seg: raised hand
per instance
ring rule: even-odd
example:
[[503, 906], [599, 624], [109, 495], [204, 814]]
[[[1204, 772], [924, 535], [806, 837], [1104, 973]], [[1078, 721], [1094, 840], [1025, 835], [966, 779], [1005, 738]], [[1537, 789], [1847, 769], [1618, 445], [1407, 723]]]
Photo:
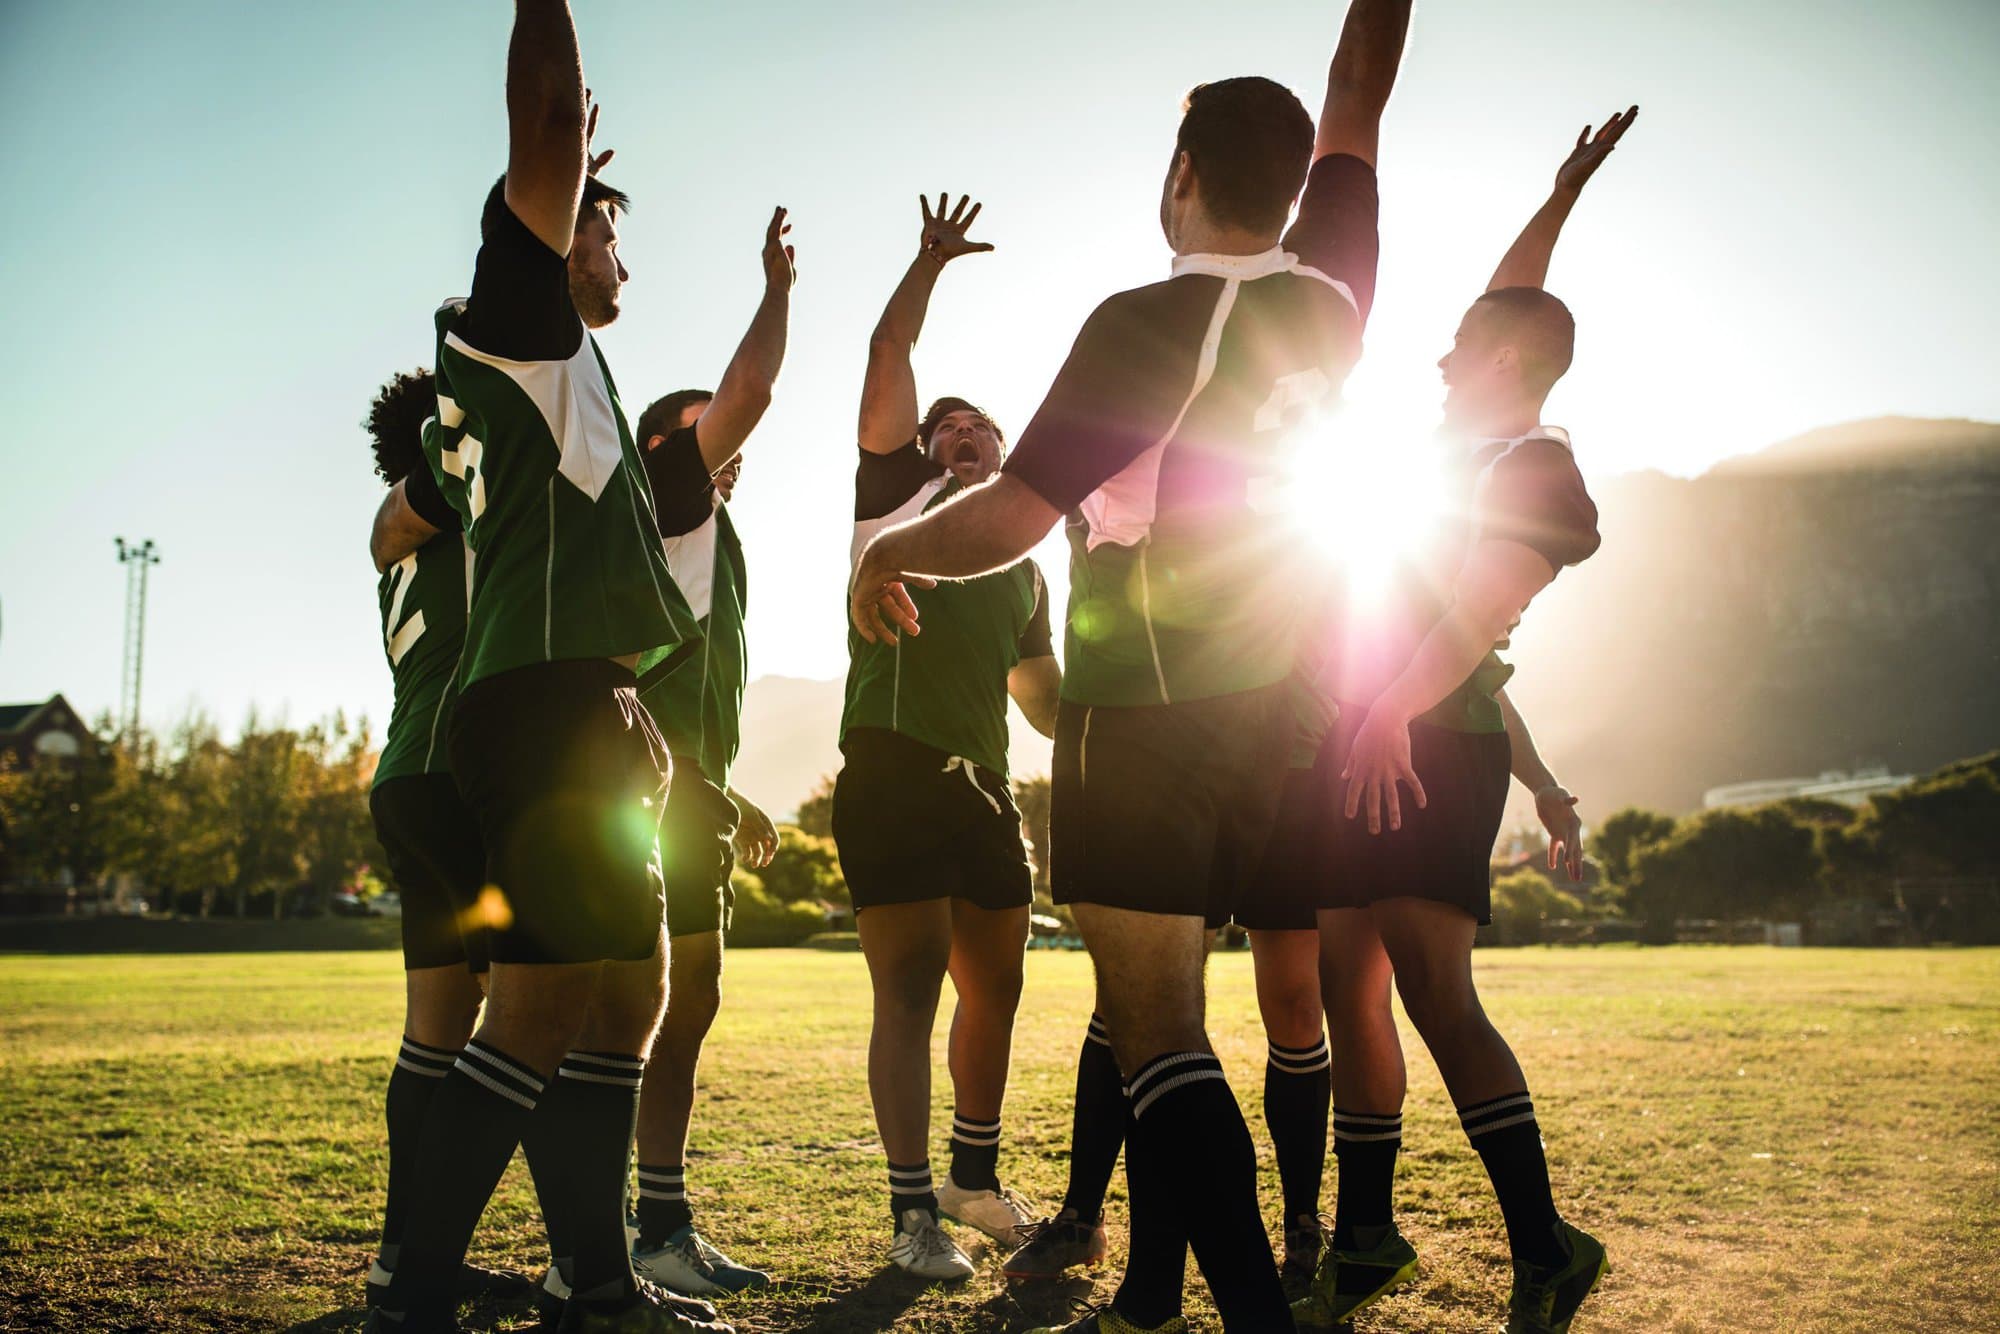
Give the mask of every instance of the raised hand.
[[774, 211], [766, 235], [762, 252], [762, 262], [768, 289], [788, 292], [795, 280], [795, 248], [784, 241], [791, 229], [786, 208], [779, 206]]
[[1593, 133], [1592, 126], [1585, 125], [1570, 154], [1557, 172], [1556, 189], [1578, 193], [1615, 147], [1626, 131], [1635, 122], [1639, 109], [1635, 104], [1625, 112], [1615, 115]]
[[920, 243], [922, 251], [942, 265], [962, 255], [993, 251], [993, 244], [968, 241], [966, 234], [983, 207], [963, 194], [955, 207], [949, 207], [949, 195], [942, 192], [934, 213], [926, 196], [920, 198], [924, 224]]
[[586, 87], [585, 96], [588, 107], [586, 126], [586, 142], [587, 174], [596, 177], [615, 155], [615, 150], [607, 149], [597, 154], [590, 153], [590, 144], [594, 136], [601, 107], [594, 100], [594, 95]]

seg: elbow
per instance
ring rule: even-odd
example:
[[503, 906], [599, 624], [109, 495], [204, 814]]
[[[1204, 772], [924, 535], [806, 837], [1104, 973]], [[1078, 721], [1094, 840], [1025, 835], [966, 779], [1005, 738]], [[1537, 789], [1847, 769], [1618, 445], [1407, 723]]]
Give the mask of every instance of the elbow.
[[909, 343], [895, 335], [885, 324], [878, 324], [871, 333], [868, 347], [870, 360], [873, 361], [907, 354]]

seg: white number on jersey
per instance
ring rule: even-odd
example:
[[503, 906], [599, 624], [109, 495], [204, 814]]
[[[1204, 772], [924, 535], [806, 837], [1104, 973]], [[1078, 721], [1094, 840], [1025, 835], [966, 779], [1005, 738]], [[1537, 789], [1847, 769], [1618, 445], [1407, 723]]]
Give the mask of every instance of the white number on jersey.
[[482, 466], [484, 444], [476, 438], [468, 435], [461, 438], [458, 449], [454, 451], [440, 451], [439, 460], [445, 472], [465, 483], [470, 520], [477, 521], [487, 504]]
[[425, 621], [422, 609], [416, 610], [405, 623], [401, 620], [405, 597], [417, 574], [417, 553], [413, 552], [392, 566], [393, 594], [384, 628], [385, 646], [392, 666], [399, 665], [402, 658], [425, 632]]

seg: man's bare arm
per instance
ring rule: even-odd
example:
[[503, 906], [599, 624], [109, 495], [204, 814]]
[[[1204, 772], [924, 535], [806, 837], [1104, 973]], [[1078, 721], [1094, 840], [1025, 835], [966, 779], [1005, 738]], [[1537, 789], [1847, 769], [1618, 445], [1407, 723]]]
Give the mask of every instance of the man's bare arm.
[[379, 507], [372, 526], [370, 546], [375, 568], [380, 573], [419, 548], [440, 530], [417, 514], [407, 501], [404, 482], [397, 481]]
[[1591, 126], [1585, 126], [1567, 160], [1560, 166], [1551, 195], [1531, 218], [1502, 259], [1488, 284], [1488, 291], [1509, 287], [1543, 287], [1560, 233], [1583, 188], [1637, 117], [1638, 106], [1613, 117], [1593, 133]]
[[1061, 516], [1047, 501], [1019, 479], [1003, 473], [921, 516], [880, 533], [861, 554], [851, 585], [851, 617], [862, 636], [872, 642], [894, 642], [898, 629], [917, 634], [915, 614], [903, 586], [906, 582], [925, 587], [939, 579], [969, 578], [1005, 567], [1025, 556], [1054, 526]]
[[1380, 121], [1396, 79], [1411, 15], [1411, 0], [1354, 0], [1348, 11], [1330, 68], [1326, 97], [1316, 135], [1314, 161], [1336, 153], [1354, 156], [1374, 167], [1378, 154]]
[[787, 347], [790, 291], [795, 277], [795, 251], [784, 239], [790, 229], [784, 207], [775, 210], [767, 231], [762, 257], [766, 281], [764, 294], [751, 323], [695, 429], [703, 463], [713, 475], [740, 450], [769, 407]]
[[1496, 693], [1510, 745], [1511, 773], [1533, 795], [1538, 815], [1548, 836], [1548, 867], [1553, 870], [1562, 865], [1573, 881], [1581, 879], [1582, 865], [1581, 825], [1576, 810], [1577, 798], [1561, 785], [1538, 752], [1528, 726], [1504, 688]]
[[863, 450], [884, 455], [905, 447], [915, 436], [920, 419], [911, 354], [926, 319], [931, 294], [945, 265], [960, 255], [990, 251], [993, 245], [968, 241], [965, 234], [983, 207], [962, 195], [955, 209], [947, 211], [949, 196], [941, 194], [935, 214], [928, 199], [920, 199], [924, 223], [919, 250], [887, 304], [871, 336], [858, 425], [858, 439]]
[[506, 91], [509, 125], [509, 155], [504, 194], [507, 205], [524, 224], [555, 253], [566, 256], [571, 247], [587, 161], [585, 92], [576, 33], [566, 0], [517, 0], [515, 22], [508, 52]]
[[1009, 693], [1030, 724], [1044, 736], [1053, 737], [1061, 686], [1061, 670], [1054, 655], [1045, 655], [1022, 660], [1008, 674]]

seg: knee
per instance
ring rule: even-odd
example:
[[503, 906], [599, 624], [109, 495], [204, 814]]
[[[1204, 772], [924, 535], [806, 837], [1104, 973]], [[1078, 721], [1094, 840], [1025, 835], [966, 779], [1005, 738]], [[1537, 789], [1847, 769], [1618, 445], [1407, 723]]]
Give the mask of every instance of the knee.
[[1319, 1041], [1323, 1031], [1323, 1015], [1320, 996], [1316, 988], [1291, 989], [1266, 999], [1260, 1007], [1267, 1036], [1271, 1042], [1281, 1046], [1295, 1048], [1313, 1046]]
[[876, 1008], [903, 1016], [934, 1017], [948, 958], [943, 952], [912, 952], [898, 960], [895, 966], [878, 970], [874, 982]]
[[711, 1021], [719, 1009], [721, 1000], [722, 959], [719, 952], [698, 955], [684, 965], [677, 961], [672, 971], [670, 987], [667, 998], [667, 1009], [670, 1020], [683, 1016], [694, 1017], [704, 1016]]
[[976, 987], [968, 986], [966, 995], [961, 999], [969, 999], [987, 1008], [1011, 1015], [1016, 1011], [1023, 991], [1024, 972], [1021, 959], [1017, 957], [993, 969], [983, 971], [979, 974]]
[[1449, 1034], [1482, 1017], [1477, 998], [1469, 983], [1457, 978], [1442, 977], [1419, 970], [1415, 976], [1406, 976], [1399, 970], [1396, 980], [1396, 987], [1412, 1023], [1427, 1039]]

